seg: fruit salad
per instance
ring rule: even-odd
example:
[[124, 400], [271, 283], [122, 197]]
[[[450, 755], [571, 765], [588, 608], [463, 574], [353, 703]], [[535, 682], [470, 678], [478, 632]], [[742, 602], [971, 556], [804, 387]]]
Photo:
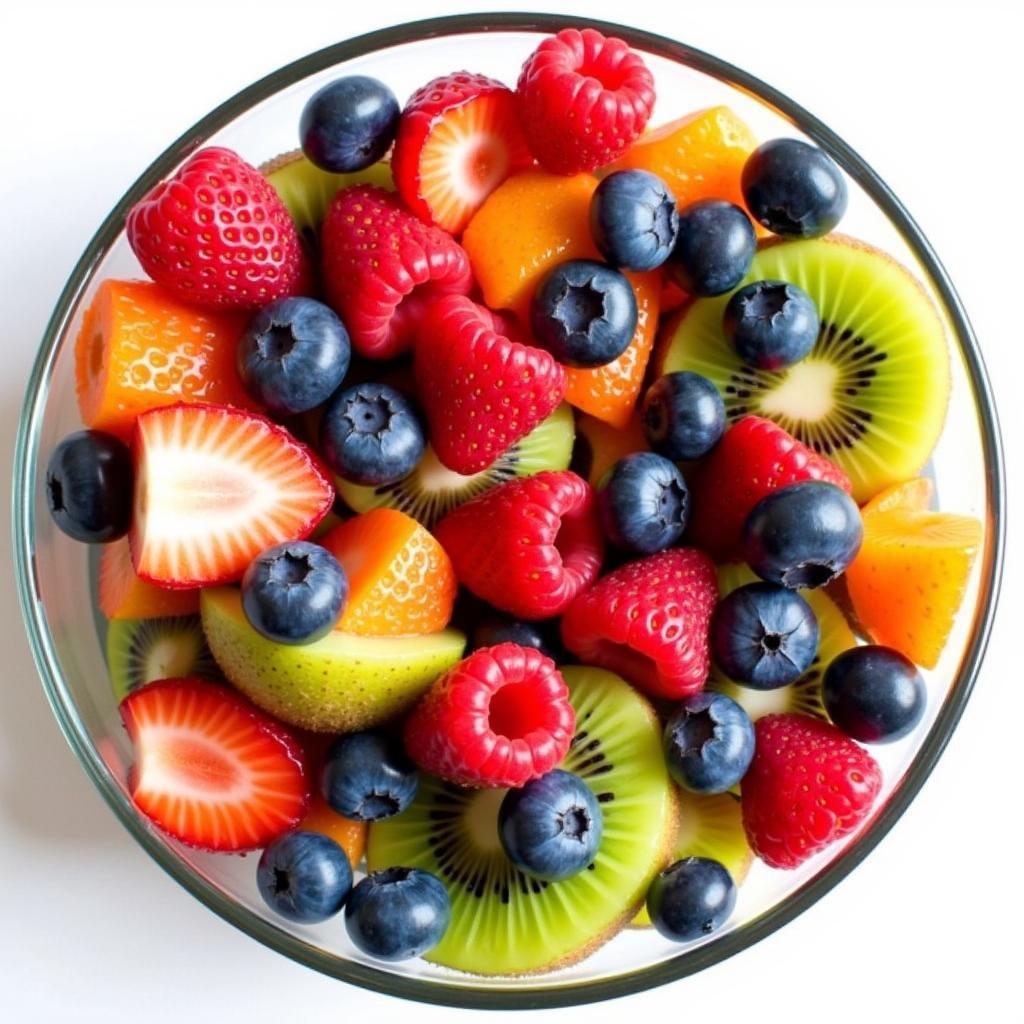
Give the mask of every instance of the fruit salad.
[[49, 453], [45, 496], [56, 524], [77, 541], [102, 545], [95, 602], [105, 618], [110, 691], [134, 751], [126, 785], [139, 812], [177, 843], [226, 856], [251, 851], [253, 885], [281, 921], [345, 932], [360, 954], [386, 963], [417, 957], [472, 975], [541, 974], [580, 961], [625, 927], [648, 928], [685, 947], [728, 927], [753, 862], [778, 872], [835, 855], [879, 807], [884, 779], [873, 746], [904, 741], [924, 718], [928, 683], [953, 627], [983, 535], [978, 520], [937, 508], [926, 464], [943, 428], [951, 376], [944, 324], [916, 278], [886, 253], [841, 232], [848, 184], [827, 153], [797, 138], [758, 139], [732, 109], [669, 107], [642, 55], [593, 29], [567, 29], [538, 43], [513, 86], [478, 70], [443, 73], [401, 103], [386, 83], [362, 74], [335, 79], [307, 97], [296, 129], [301, 148], [283, 155], [201, 148], [132, 208], [125, 228], [141, 277], [102, 281], [84, 318], [75, 353], [81, 429]]

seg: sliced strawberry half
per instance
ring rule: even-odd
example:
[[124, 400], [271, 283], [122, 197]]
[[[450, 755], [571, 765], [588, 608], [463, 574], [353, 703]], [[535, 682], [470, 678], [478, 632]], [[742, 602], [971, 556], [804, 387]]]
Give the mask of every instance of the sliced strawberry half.
[[332, 506], [334, 492], [328, 476], [310, 451], [282, 428], [260, 416], [228, 407], [205, 405], [177, 405], [146, 412], [137, 418], [133, 449], [135, 468], [134, 512], [129, 542], [136, 571], [143, 579], [168, 587], [204, 586], [239, 579], [254, 557], [271, 545], [308, 536]]
[[239, 851], [261, 848], [275, 837], [295, 827], [306, 812], [309, 796], [302, 746], [277, 723], [226, 687], [197, 678], [161, 680], [134, 691], [122, 703], [119, 710], [134, 748], [135, 760], [128, 777], [129, 790], [137, 807], [165, 832], [188, 845], [214, 851]]
[[534, 163], [520, 125], [514, 94], [502, 83], [483, 75], [462, 71], [436, 78], [415, 92], [402, 113], [392, 158], [392, 167], [396, 188], [409, 209], [428, 224], [436, 224], [457, 236], [490, 193], [511, 174]]

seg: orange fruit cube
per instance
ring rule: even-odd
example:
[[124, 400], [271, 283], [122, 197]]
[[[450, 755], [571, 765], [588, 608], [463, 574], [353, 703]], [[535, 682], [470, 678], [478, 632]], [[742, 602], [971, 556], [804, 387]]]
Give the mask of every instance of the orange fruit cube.
[[101, 612], [109, 619], [142, 619], [172, 616], [195, 615], [199, 613], [200, 593], [198, 589], [167, 589], [141, 579], [135, 572], [130, 553], [128, 537], [104, 545], [101, 552], [98, 576], [98, 601]]
[[378, 508], [357, 516], [336, 527], [319, 541], [336, 556], [345, 571], [349, 586], [348, 600], [336, 628], [340, 631], [365, 636], [424, 635], [443, 630], [451, 618], [458, 585], [449, 556], [430, 532], [408, 515], [391, 508]]
[[246, 314], [205, 312], [184, 304], [152, 282], [108, 280], [103, 282], [85, 314], [76, 343], [76, 388], [81, 415], [85, 425], [130, 440], [136, 416], [149, 409], [179, 403], [208, 403], [258, 408], [245, 391], [236, 368], [236, 346], [247, 321]]
[[353, 820], [335, 812], [320, 793], [314, 792], [306, 815], [296, 827], [300, 830], [310, 831], [325, 835], [334, 840], [344, 850], [353, 869], [357, 866], [363, 855], [368, 827], [367, 823]]

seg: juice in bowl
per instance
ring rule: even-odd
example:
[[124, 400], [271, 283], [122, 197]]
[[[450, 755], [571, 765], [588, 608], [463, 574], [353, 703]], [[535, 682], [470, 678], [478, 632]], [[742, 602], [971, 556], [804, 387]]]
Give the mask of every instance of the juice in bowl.
[[915, 794], [953, 728], [977, 671], [994, 602], [1002, 529], [998, 435], [977, 348], [948, 281], [910, 219], [863, 162], [811, 116], [739, 71], [660, 37], [577, 19], [490, 15], [407, 26], [338, 45], [264, 80], [211, 115], [140, 178], [89, 248], [59, 303], [31, 386], [21, 439], [16, 532], [27, 621], [49, 697], [76, 753], [128, 829], [192, 893], [258, 939], [324, 972], [391, 993], [463, 1006], [558, 1005], [624, 993], [687, 974], [745, 947], [807, 906], [864, 857]]

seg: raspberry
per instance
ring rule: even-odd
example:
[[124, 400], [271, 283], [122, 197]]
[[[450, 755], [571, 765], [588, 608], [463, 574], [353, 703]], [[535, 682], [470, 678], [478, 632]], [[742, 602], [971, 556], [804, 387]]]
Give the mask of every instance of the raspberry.
[[422, 769], [463, 787], [517, 787], [553, 769], [567, 754], [575, 727], [575, 714], [568, 698], [568, 690], [553, 661], [533, 648], [507, 643], [477, 650], [438, 679], [407, 719], [404, 736], [407, 753]]
[[756, 747], [754, 759], [742, 782], [742, 812], [747, 837], [756, 854], [771, 867], [791, 869], [855, 830], [868, 814], [882, 784], [880, 768], [872, 757], [831, 724], [798, 713], [763, 716], [755, 725]]
[[522, 126], [534, 155], [547, 170], [564, 175], [593, 170], [617, 159], [641, 135], [655, 103], [654, 78], [640, 57], [622, 39], [607, 37], [592, 29], [567, 29], [543, 40], [522, 68], [516, 92]]
[[715, 566], [702, 551], [680, 547], [625, 564], [604, 577], [569, 606], [562, 619], [562, 636], [564, 644], [584, 662], [612, 670], [651, 696], [679, 699], [701, 690], [710, 669], [709, 639], [710, 621], [718, 595]]

